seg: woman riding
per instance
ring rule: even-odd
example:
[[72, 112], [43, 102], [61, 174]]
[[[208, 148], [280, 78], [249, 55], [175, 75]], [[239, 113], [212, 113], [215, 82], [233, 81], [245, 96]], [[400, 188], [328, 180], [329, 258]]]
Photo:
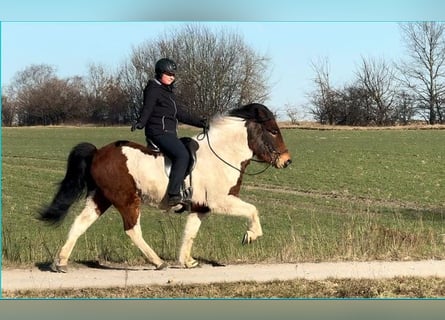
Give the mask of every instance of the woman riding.
[[167, 157], [172, 161], [172, 165], [167, 188], [168, 205], [172, 207], [182, 203], [183, 201], [180, 191], [181, 186], [184, 180], [189, 161], [190, 156], [188, 151], [178, 137], [177, 130], [178, 121], [182, 123], [201, 128], [206, 128], [206, 119], [198, 117], [188, 112], [184, 106], [176, 102], [176, 98], [173, 89], [177, 67], [176, 63], [172, 59], [164, 58], [157, 61], [155, 65], [155, 78], [149, 80], [147, 85], [144, 90], [143, 103], [142, 111], [138, 121], [132, 128], [143, 129], [145, 126], [145, 134], [146, 138], [154, 142]]

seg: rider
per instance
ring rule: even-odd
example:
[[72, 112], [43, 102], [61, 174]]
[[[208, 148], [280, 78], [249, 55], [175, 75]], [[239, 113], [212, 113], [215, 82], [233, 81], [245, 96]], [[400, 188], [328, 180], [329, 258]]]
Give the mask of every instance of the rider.
[[177, 129], [178, 121], [183, 123], [202, 128], [206, 128], [206, 120], [189, 113], [183, 105], [177, 103], [173, 89], [177, 67], [176, 63], [172, 60], [167, 58], [162, 58], [155, 63], [155, 78], [149, 80], [147, 85], [144, 90], [143, 103], [142, 111], [138, 121], [132, 128], [143, 129], [145, 126], [145, 132], [146, 138], [154, 142], [167, 157], [172, 161], [172, 165], [167, 188], [168, 201], [168, 205], [173, 207], [184, 202], [179, 191], [184, 180], [190, 157], [189, 152], [179, 139], [177, 133]]

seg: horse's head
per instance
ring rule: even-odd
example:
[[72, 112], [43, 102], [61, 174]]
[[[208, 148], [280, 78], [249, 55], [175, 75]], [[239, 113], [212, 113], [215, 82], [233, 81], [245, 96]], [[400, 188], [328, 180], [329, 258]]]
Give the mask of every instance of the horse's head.
[[285, 144], [279, 128], [272, 112], [265, 106], [261, 104], [253, 103], [230, 111], [228, 115], [242, 118], [246, 120], [246, 125], [248, 136], [248, 145], [255, 157], [262, 161], [272, 164], [275, 168], [285, 168], [292, 162], [290, 154]]

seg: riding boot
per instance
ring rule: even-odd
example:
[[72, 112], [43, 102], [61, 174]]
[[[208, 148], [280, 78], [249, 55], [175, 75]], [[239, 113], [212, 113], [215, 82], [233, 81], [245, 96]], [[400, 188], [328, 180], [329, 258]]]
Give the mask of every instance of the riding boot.
[[181, 185], [181, 179], [178, 179], [173, 170], [171, 170], [169, 178], [169, 182], [167, 186], [167, 202], [168, 206], [172, 207], [177, 205], [181, 203], [182, 202]]
[[182, 197], [179, 195], [170, 195], [169, 193], [167, 202], [168, 206], [173, 207], [177, 205], [182, 204]]

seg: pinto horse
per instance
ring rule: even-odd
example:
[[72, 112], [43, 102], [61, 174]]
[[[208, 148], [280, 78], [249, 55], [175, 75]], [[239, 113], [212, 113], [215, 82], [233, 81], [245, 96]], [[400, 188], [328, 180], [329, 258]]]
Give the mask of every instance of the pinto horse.
[[[164, 170], [164, 156], [144, 146], [130, 141], [117, 141], [98, 149], [90, 143], [81, 143], [74, 147], [69, 155], [66, 174], [60, 184], [51, 204], [40, 212], [39, 219], [51, 223], [61, 222], [68, 212], [70, 207], [86, 192], [86, 205], [73, 222], [66, 241], [52, 265], [55, 271], [66, 272], [68, 260], [78, 238], [112, 205], [118, 210], [122, 217], [125, 232], [142, 252], [148, 261], [158, 269], [162, 269], [168, 266], [143, 239], [140, 222], [142, 199], [159, 208], [166, 209], [165, 196], [168, 180]], [[286, 168], [292, 161], [272, 112], [263, 105], [254, 103], [229, 111], [226, 116], [221, 115], [213, 118], [206, 133], [206, 139], [198, 139], [199, 148], [196, 153], [196, 162], [191, 181], [193, 192], [178, 257], [179, 267], [192, 268], [198, 266], [198, 262], [191, 255], [193, 242], [198, 232], [203, 218], [211, 212], [244, 217], [248, 220], [248, 229], [243, 238], [243, 244], [248, 244], [262, 235], [262, 229], [256, 207], [241, 200], [239, 196], [243, 175], [252, 158], [268, 163], [277, 168]]]

